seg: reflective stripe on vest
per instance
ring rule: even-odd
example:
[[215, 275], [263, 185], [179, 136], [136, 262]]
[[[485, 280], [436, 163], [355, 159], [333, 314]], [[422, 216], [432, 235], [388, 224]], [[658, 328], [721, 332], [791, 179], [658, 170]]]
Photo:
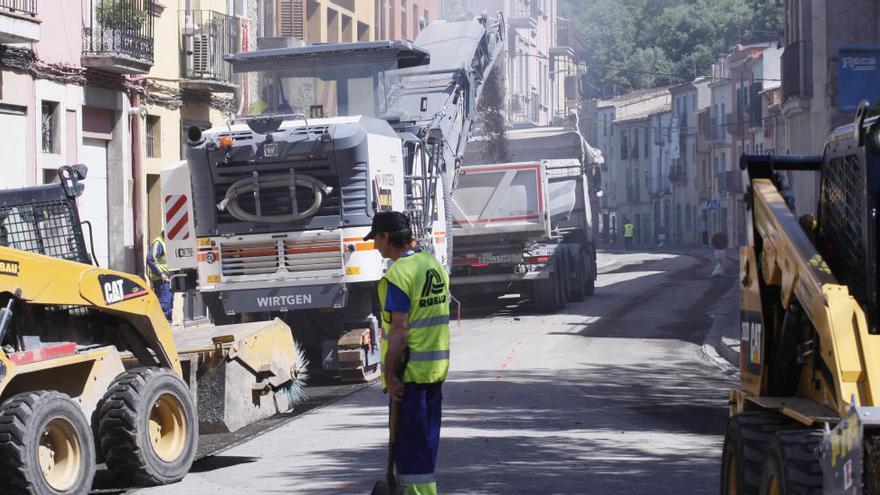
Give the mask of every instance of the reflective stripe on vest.
[[[445, 380], [448, 369], [449, 351], [450, 346], [448, 325], [449, 321], [449, 278], [443, 266], [431, 255], [425, 252], [419, 252], [395, 261], [378, 284], [380, 304], [382, 309], [382, 324], [385, 335], [389, 335], [392, 331], [390, 314], [384, 310], [389, 282], [393, 284], [406, 294], [410, 301], [408, 320], [407, 346], [410, 352], [410, 360], [404, 371], [403, 381], [413, 383], [435, 383]], [[384, 362], [387, 347], [382, 345], [382, 358]]]
[[449, 315], [444, 315], [442, 316], [430, 317], [414, 321], [410, 321], [408, 327], [410, 330], [422, 328], [438, 326], [450, 323], [449, 322]]
[[411, 352], [409, 357], [411, 362], [428, 361], [448, 360], [450, 355], [449, 350], [441, 350], [439, 351], [433, 351]]

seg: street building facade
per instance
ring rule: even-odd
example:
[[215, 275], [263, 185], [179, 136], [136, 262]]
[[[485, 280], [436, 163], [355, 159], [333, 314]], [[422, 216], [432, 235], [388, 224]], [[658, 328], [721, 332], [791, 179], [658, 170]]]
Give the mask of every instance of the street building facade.
[[608, 100], [595, 100], [588, 103], [581, 112], [583, 132], [592, 145], [603, 153], [606, 162], [602, 165], [602, 183], [603, 195], [600, 199], [599, 226], [600, 236], [610, 242], [621, 242], [624, 224], [628, 221], [634, 225], [633, 242], [641, 245], [659, 242], [659, 234], [665, 231], [668, 212], [664, 202], [670, 191], [668, 178], [671, 156], [670, 126], [672, 122], [671, 95], [668, 87], [639, 91]]
[[671, 166], [668, 174], [671, 191], [672, 220], [669, 224], [669, 242], [675, 245], [698, 245], [701, 241], [700, 228], [701, 211], [706, 205], [700, 201], [698, 190], [698, 176], [699, 158], [697, 142], [699, 126], [698, 117], [700, 109], [707, 107], [710, 95], [708, 78], [699, 79], [670, 88], [673, 113], [670, 129], [672, 139], [670, 151], [671, 155]]
[[[866, 100], [874, 106], [880, 99], [880, 89], [873, 83], [880, 66], [880, 4], [871, 0], [856, 0], [848, 2], [838, 2], [830, 0], [786, 0], [782, 66], [782, 116], [785, 128], [785, 152], [793, 154], [821, 154], [831, 131], [836, 127], [853, 122], [859, 101]], [[819, 188], [819, 174], [789, 174], [795, 201], [795, 209], [798, 214], [815, 214]]]
[[714, 63], [711, 74], [672, 87], [641, 90], [606, 100], [595, 100], [585, 104], [581, 113], [586, 136], [606, 157], [602, 186], [605, 193], [600, 201], [600, 236], [608, 241], [619, 240], [621, 223], [626, 216], [635, 227], [634, 243], [681, 246], [702, 246], [715, 232], [724, 232], [735, 242], [743, 241], [745, 233], [745, 211], [742, 205], [744, 182], [738, 164], [742, 153], [777, 153], [784, 135], [779, 112], [781, 91], [780, 70], [781, 51], [774, 43], [739, 46]]
[[[375, 12], [375, 40], [393, 40], [397, 39], [414, 40], [420, 30], [420, 22], [430, 22], [440, 17], [440, 0], [375, 0], [374, 6]], [[355, 4], [352, 0], [349, 4]]]

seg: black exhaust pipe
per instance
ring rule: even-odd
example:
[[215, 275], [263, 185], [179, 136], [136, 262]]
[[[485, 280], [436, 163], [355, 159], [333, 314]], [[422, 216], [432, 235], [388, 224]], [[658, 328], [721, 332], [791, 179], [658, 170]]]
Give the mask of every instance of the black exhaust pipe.
[[187, 133], [187, 141], [190, 146], [197, 146], [203, 143], [204, 139], [202, 131], [198, 126], [193, 125], [188, 128]]

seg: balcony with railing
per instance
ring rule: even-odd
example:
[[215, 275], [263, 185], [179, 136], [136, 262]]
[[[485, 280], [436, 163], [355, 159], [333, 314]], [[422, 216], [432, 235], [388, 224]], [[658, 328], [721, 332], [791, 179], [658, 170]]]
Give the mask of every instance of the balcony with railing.
[[537, 27], [538, 16], [540, 13], [537, 7], [537, 2], [533, 1], [528, 1], [524, 3], [513, 1], [511, 7], [509, 23], [511, 27], [516, 29], [525, 28], [533, 29]]
[[0, 0], [0, 43], [6, 44], [15, 43], [32, 43], [40, 40], [40, 21], [37, 17], [37, 0]]
[[82, 65], [88, 68], [98, 69], [116, 73], [141, 74], [148, 73], [154, 61], [154, 22], [157, 6], [152, 0], [88, 0], [90, 15], [83, 30]]
[[233, 92], [236, 87], [235, 78], [230, 64], [223, 59], [226, 54], [238, 52], [239, 43], [239, 25], [235, 18], [218, 12], [201, 10], [179, 12], [182, 48], [182, 74], [181, 87], [190, 91], [211, 92]]
[[515, 94], [511, 96], [510, 103], [510, 122], [514, 125], [535, 125], [539, 124], [540, 118], [540, 103], [537, 93], [533, 93], [530, 95]]

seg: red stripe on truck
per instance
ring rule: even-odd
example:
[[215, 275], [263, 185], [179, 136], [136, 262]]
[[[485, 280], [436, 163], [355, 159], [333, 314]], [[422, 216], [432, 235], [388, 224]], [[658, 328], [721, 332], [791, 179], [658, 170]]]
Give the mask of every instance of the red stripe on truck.
[[176, 239], [177, 234], [187, 225], [188, 219], [188, 212], [185, 212], [181, 218], [168, 234], [168, 239], [172, 240]]
[[[186, 197], [181, 195], [177, 201], [166, 211], [166, 222], [170, 222], [175, 216], [181, 207], [183, 207], [186, 203]], [[168, 195], [166, 198], [166, 203], [173, 197]]]

